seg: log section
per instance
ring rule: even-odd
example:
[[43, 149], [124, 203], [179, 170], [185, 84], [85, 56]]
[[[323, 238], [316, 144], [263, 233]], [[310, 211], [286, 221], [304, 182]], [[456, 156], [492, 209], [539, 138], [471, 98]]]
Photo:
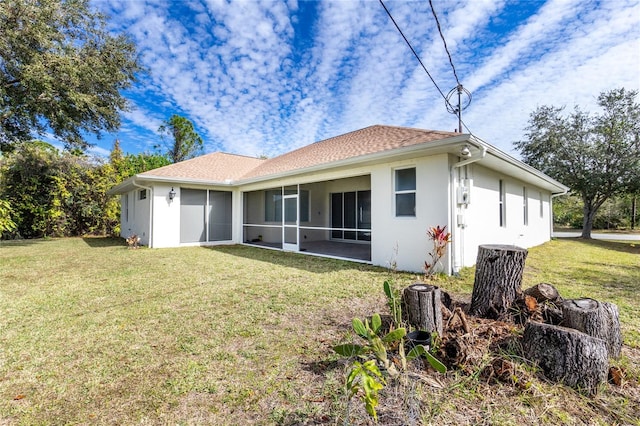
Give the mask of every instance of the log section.
[[481, 245], [478, 250], [475, 277], [470, 310], [471, 315], [492, 319], [505, 318], [520, 289], [525, 261], [528, 253], [526, 249], [514, 246], [502, 245]]
[[524, 294], [534, 297], [538, 302], [542, 302], [549, 301], [554, 302], [561, 298], [558, 291], [553, 285], [546, 283], [540, 283], [525, 290]]
[[599, 384], [607, 379], [608, 367], [608, 359], [606, 346], [604, 341], [573, 329], [540, 323], [530, 322], [526, 325], [523, 337], [523, 346], [525, 357], [538, 364], [549, 380], [561, 382], [569, 386], [585, 391], [590, 394], [595, 394]]
[[403, 313], [407, 322], [420, 330], [431, 332], [435, 331], [442, 336], [443, 328], [441, 291], [439, 287], [420, 283], [416, 283], [407, 287], [403, 292]]
[[617, 358], [621, 355], [622, 341], [618, 309], [615, 304], [603, 302], [588, 298], [566, 300], [562, 304], [563, 319], [562, 326], [572, 328], [605, 341], [609, 356], [613, 358]]

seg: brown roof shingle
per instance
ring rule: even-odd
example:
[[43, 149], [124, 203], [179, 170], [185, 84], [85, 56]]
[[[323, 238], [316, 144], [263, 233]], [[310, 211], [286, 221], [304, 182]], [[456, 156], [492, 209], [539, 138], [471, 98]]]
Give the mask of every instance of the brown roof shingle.
[[374, 125], [369, 127], [317, 142], [268, 160], [247, 172], [242, 178], [247, 179], [281, 173], [315, 166], [400, 148], [440, 140], [459, 135], [458, 133], [379, 125]]
[[375, 125], [314, 143], [268, 160], [218, 152], [202, 156], [142, 173], [141, 177], [147, 176], [209, 181], [216, 182], [234, 181], [268, 176], [311, 167], [362, 156], [440, 140], [460, 135], [456, 133], [379, 125]]
[[141, 177], [150, 176], [172, 178], [182, 178], [192, 180], [199, 180], [216, 182], [235, 181], [265, 161], [266, 160], [256, 158], [238, 155], [216, 152], [148, 171], [140, 174]]

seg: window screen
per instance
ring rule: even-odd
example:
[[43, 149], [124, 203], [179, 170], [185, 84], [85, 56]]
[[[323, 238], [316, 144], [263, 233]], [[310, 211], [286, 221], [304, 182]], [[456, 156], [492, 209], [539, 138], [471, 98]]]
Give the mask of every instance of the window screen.
[[400, 217], [407, 216], [415, 216], [416, 214], [415, 208], [416, 204], [416, 168], [409, 168], [407, 169], [399, 169], [395, 171], [395, 206], [396, 216]]

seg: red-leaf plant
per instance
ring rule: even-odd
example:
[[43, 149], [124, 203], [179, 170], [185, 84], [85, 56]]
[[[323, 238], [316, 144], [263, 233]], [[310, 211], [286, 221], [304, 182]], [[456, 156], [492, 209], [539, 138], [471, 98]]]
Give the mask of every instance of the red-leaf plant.
[[429, 228], [427, 232], [427, 236], [433, 243], [433, 250], [427, 254], [431, 257], [431, 263], [427, 260], [424, 267], [425, 277], [430, 277], [439, 272], [437, 269], [441, 259], [446, 253], [447, 247], [451, 240], [451, 233], [446, 232], [446, 225], [442, 227], [438, 226]]

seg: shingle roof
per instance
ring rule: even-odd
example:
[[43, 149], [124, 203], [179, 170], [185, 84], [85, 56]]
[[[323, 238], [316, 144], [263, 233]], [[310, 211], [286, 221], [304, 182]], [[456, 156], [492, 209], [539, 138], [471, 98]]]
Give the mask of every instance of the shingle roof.
[[378, 125], [369, 127], [317, 142], [273, 158], [266, 160], [218, 152], [202, 156], [142, 173], [141, 177], [147, 176], [207, 180], [215, 182], [234, 181], [268, 176], [330, 163], [357, 157], [440, 140], [459, 135], [458, 133]]
[[317, 142], [268, 160], [259, 165], [244, 175], [243, 179], [265, 176], [306, 168], [370, 154], [378, 153], [409, 146], [440, 140], [459, 135], [457, 133], [378, 125], [369, 127]]
[[172, 178], [181, 178], [193, 180], [202, 180], [216, 182], [235, 181], [251, 170], [258, 166], [266, 160], [245, 156], [216, 152], [148, 171], [140, 174], [139, 176], [144, 177], [148, 176]]

